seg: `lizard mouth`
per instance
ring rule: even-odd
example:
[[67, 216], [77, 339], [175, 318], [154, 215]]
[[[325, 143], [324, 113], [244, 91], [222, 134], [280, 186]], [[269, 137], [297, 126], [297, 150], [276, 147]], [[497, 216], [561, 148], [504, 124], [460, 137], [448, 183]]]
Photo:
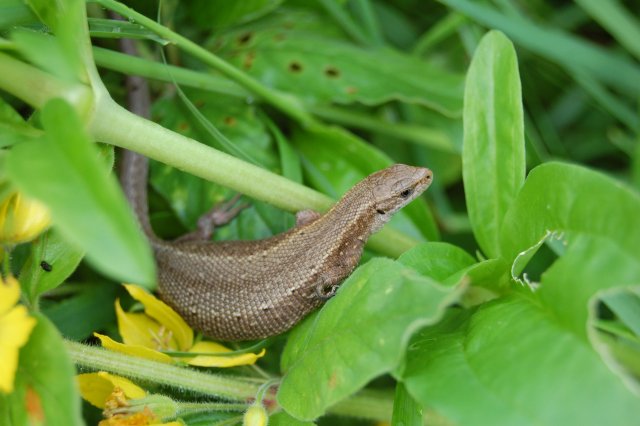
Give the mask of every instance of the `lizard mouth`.
[[417, 182], [416, 189], [421, 192], [427, 189], [431, 184], [433, 180], [433, 173], [430, 169], [426, 168], [421, 168], [416, 171], [415, 181]]

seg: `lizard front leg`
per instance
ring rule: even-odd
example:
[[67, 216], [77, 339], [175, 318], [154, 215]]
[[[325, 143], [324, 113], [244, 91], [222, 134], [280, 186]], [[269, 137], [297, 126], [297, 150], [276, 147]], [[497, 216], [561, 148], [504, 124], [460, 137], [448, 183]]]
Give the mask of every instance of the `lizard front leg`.
[[221, 204], [217, 204], [207, 212], [200, 217], [197, 222], [197, 229], [191, 232], [181, 236], [175, 240], [176, 242], [195, 241], [206, 241], [210, 240], [216, 227], [222, 226], [227, 224], [240, 213], [243, 209], [249, 207], [248, 203], [238, 204], [242, 194], [237, 194], [228, 201]]

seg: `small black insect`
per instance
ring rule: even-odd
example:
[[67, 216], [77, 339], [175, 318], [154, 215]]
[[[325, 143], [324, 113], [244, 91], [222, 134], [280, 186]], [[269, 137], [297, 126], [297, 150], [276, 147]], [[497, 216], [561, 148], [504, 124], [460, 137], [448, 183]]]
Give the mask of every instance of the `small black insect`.
[[51, 272], [53, 268], [52, 265], [45, 261], [42, 261], [40, 264], [41, 268], [45, 271], [47, 272]]

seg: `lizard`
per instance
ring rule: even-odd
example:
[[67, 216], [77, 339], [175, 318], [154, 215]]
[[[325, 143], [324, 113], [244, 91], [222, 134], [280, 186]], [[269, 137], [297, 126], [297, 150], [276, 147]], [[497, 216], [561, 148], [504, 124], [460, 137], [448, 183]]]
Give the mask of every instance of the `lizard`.
[[[124, 191], [153, 249], [158, 271], [158, 291], [162, 299], [183, 317], [190, 326], [207, 336], [225, 341], [237, 341], [261, 339], [285, 332], [334, 295], [342, 281], [349, 276], [358, 264], [367, 238], [388, 222], [392, 215], [424, 192], [432, 183], [433, 173], [427, 168], [396, 164], [372, 174], [355, 185], [324, 215], [308, 209], [298, 213], [295, 227], [287, 231], [262, 240], [212, 242], [210, 238], [213, 222], [228, 221], [228, 217], [205, 216], [199, 223], [200, 230], [186, 238], [169, 241], [162, 240], [154, 233], [149, 220], [147, 200], [148, 159], [135, 152], [124, 150], [121, 160], [121, 181]], [[130, 75], [127, 79], [130, 110], [148, 118], [149, 98], [145, 79]]]

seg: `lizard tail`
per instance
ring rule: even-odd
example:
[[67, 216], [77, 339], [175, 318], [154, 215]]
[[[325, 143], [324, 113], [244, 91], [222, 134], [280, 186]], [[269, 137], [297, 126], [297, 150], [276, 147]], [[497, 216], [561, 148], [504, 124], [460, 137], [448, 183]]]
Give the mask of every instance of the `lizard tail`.
[[[147, 158], [135, 152], [123, 149], [120, 161], [120, 180], [123, 190], [137, 217], [143, 231], [152, 243], [160, 241], [152, 229], [149, 218], [147, 188], [149, 162]], [[126, 81], [129, 111], [145, 118], [150, 118], [150, 94], [147, 82], [143, 77], [128, 75]], [[119, 41], [121, 49], [125, 54], [137, 55], [137, 50], [132, 40], [123, 38]]]

